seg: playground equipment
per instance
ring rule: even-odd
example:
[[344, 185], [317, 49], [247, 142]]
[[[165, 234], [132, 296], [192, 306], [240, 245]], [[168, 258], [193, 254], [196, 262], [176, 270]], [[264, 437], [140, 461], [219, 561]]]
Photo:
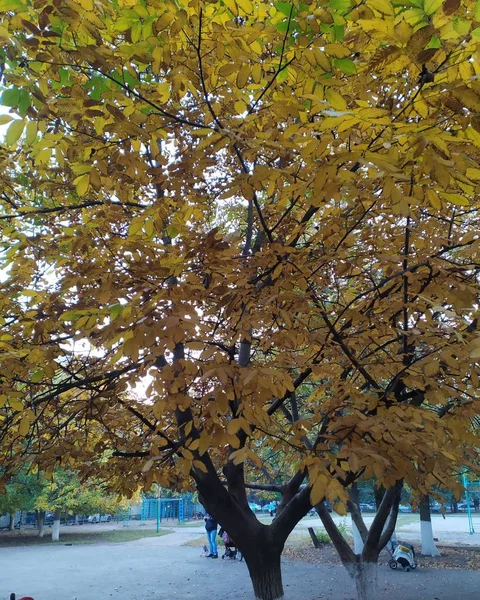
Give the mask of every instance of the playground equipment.
[[472, 498], [473, 493], [480, 494], [480, 481], [469, 481], [468, 476], [465, 471], [462, 475], [462, 483], [465, 489], [466, 509], [468, 517], [469, 531], [470, 535], [475, 533], [473, 518], [473, 514], [472, 507], [474, 506], [474, 502]]

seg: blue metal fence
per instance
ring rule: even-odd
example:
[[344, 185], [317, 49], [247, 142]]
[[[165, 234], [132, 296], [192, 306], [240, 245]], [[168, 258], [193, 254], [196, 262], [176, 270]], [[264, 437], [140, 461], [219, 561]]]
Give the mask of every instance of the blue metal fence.
[[[190, 520], [199, 516], [203, 511], [201, 504], [192, 501], [190, 496], [183, 496], [179, 498], [147, 498], [143, 499], [141, 509], [141, 520], [144, 521], [160, 518], [160, 520], [172, 519], [181, 522]], [[160, 507], [157, 505], [160, 501]]]

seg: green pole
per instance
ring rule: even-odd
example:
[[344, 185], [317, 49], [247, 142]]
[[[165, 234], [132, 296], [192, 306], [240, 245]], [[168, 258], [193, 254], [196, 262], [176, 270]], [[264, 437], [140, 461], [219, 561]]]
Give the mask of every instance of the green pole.
[[158, 485], [157, 494], [157, 521], [156, 530], [158, 534], [160, 530], [160, 516], [161, 518], [160, 503], [161, 487], [162, 486]]
[[468, 490], [468, 481], [466, 473], [464, 472], [462, 476], [462, 480], [464, 488], [465, 488], [465, 494], [467, 507], [467, 511], [469, 528], [469, 532], [470, 534], [474, 534], [475, 533], [473, 525], [472, 513], [471, 511], [470, 500], [470, 496]]

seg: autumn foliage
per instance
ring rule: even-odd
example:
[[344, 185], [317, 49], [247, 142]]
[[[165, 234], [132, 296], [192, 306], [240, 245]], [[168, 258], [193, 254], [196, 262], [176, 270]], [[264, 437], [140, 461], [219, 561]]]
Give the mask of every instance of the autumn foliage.
[[480, 3], [456, 0], [329, 0], [314, 2], [111, 0], [0, 0], [3, 67], [2, 123], [8, 125], [0, 156], [2, 245], [0, 432], [2, 462], [11, 466], [27, 451], [47, 471], [60, 463], [107, 475], [123, 493], [157, 482], [174, 487], [212, 481], [226, 464], [225, 481], [239, 503], [244, 496], [244, 466], [252, 478], [263, 463], [260, 446], [283, 450], [292, 474], [303, 472], [312, 504], [326, 498], [344, 511], [348, 488], [358, 476], [375, 477], [386, 489], [402, 479], [422, 495], [436, 486], [457, 487], [457, 466], [474, 464], [477, 440], [471, 421], [478, 414], [479, 312]]

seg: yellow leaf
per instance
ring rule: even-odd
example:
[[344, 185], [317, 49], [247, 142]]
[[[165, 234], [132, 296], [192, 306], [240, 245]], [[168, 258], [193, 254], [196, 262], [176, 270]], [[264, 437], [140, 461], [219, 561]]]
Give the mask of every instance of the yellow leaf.
[[4, 125], [12, 121], [13, 119], [13, 117], [9, 115], [0, 115], [0, 125]]
[[466, 171], [466, 177], [474, 181], [480, 181], [480, 169], [476, 168], [467, 168]]
[[429, 188], [426, 191], [426, 193], [427, 197], [430, 203], [435, 209], [440, 210], [442, 205], [441, 206], [441, 201], [436, 192]]
[[157, 88], [156, 88], [162, 102], [166, 102], [169, 100], [170, 96], [170, 83], [168, 82], [166, 83], [162, 83], [157, 85]]
[[141, 38], [142, 28], [142, 23], [140, 19], [136, 21], [135, 21], [131, 28], [131, 37], [132, 43], [136, 44], [140, 39]]
[[323, 475], [319, 475], [316, 479], [312, 487], [310, 494], [310, 501], [313, 507], [324, 499], [328, 483], [327, 478]]
[[331, 43], [325, 45], [324, 49], [326, 54], [335, 58], [343, 58], [350, 57], [352, 53], [350, 49], [340, 44], [336, 43]]
[[23, 406], [22, 402], [17, 399], [13, 398], [9, 398], [9, 403], [12, 409], [16, 411], [20, 411], [23, 410]]
[[340, 111], [344, 111], [348, 108], [345, 100], [337, 91], [331, 88], [328, 88], [325, 93], [325, 98], [334, 109]]
[[33, 121], [29, 121], [26, 127], [25, 140], [25, 144], [27, 145], [31, 145], [35, 140], [37, 136], [38, 128], [38, 127], [37, 123]]
[[90, 183], [90, 176], [88, 173], [77, 177], [74, 181], [74, 183], [76, 187], [77, 193], [79, 196], [83, 196], [87, 193]]
[[154, 462], [153, 459], [149, 459], [142, 467], [141, 471], [144, 473], [150, 470], [153, 465]]
[[249, 0], [236, 0], [237, 5], [247, 14], [252, 14], [253, 12], [253, 5], [251, 1]]
[[250, 68], [248, 64], [247, 64], [242, 65], [242, 66], [238, 72], [236, 82], [238, 88], [242, 89], [247, 83], [250, 73]]
[[207, 473], [207, 469], [203, 462], [196, 460], [194, 460], [193, 463], [194, 468], [198, 469], [203, 472], [206, 473]]
[[234, 1], [236, 0], [223, 0], [224, 5], [236, 16], [238, 15], [238, 10], [237, 3]]
[[21, 436], [25, 436], [28, 434], [30, 426], [30, 419], [28, 415], [26, 415], [21, 419], [18, 431]]
[[251, 72], [252, 78], [255, 83], [260, 83], [262, 78], [262, 71], [261, 64], [257, 63], [253, 65]]
[[324, 71], [329, 72], [331, 69], [331, 65], [329, 60], [326, 54], [320, 50], [316, 48], [315, 47], [313, 51], [317, 63]]
[[395, 26], [394, 31], [395, 36], [398, 41], [403, 44], [406, 44], [412, 35], [413, 33], [413, 29], [411, 25], [403, 20]]
[[449, 202], [450, 202], [458, 206], [469, 206], [469, 202], [468, 199], [456, 193], [451, 193], [441, 192], [442, 197]]
[[393, 6], [389, 0], [368, 0], [367, 3], [368, 6], [381, 13], [387, 15], [392, 16], [394, 15]]
[[23, 119], [21, 120], [14, 120], [10, 125], [7, 131], [5, 138], [5, 142], [7, 146], [11, 146], [17, 142], [21, 136], [23, 132], [25, 125], [25, 120]]

